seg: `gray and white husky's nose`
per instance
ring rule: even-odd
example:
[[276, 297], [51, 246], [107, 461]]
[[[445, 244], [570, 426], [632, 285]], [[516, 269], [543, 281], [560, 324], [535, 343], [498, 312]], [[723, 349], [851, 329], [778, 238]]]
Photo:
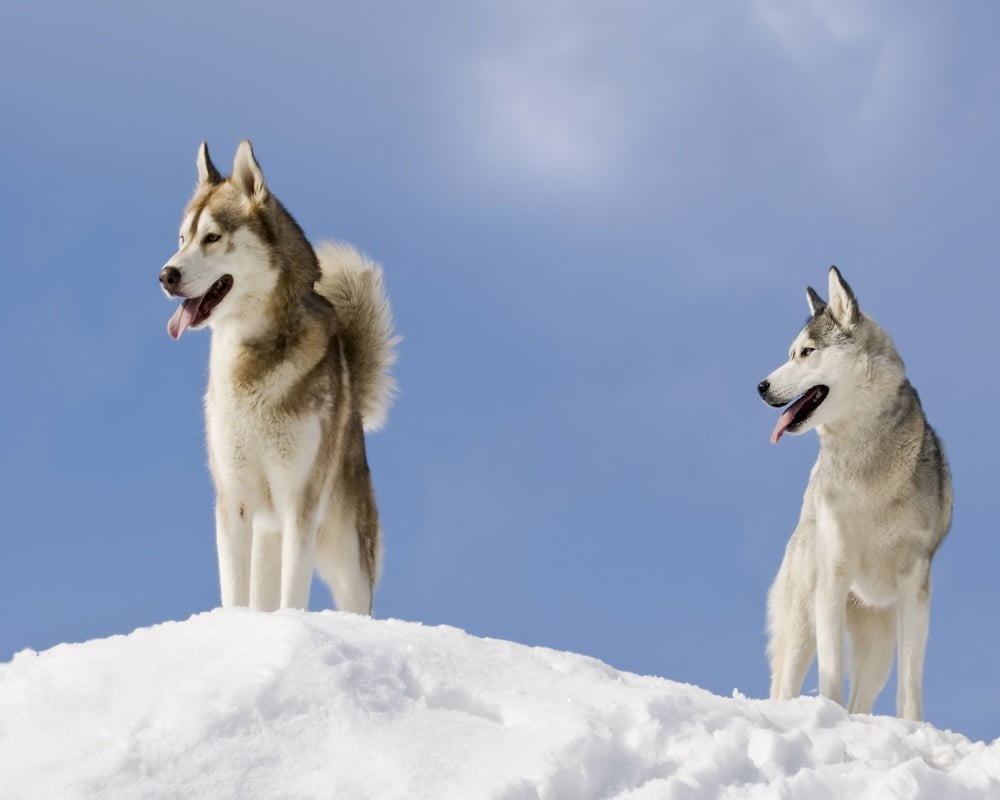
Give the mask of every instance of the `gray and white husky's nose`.
[[[770, 387], [769, 381], [765, 379], [758, 384], [757, 389], [760, 395], [763, 399], [767, 400], [767, 392], [769, 391]], [[162, 274], [161, 279], [162, 281]]]
[[162, 286], [168, 293], [173, 294], [180, 282], [181, 278], [181, 273], [179, 269], [173, 266], [168, 265], [161, 270], [159, 274], [159, 280]]

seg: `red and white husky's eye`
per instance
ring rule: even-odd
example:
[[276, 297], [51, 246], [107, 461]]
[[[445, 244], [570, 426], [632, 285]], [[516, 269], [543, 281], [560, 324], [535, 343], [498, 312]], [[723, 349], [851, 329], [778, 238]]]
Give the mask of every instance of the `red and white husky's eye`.
[[203, 236], [202, 240], [202, 244], [209, 244], [217, 242], [221, 239], [220, 235], [216, 233], [208, 233]]

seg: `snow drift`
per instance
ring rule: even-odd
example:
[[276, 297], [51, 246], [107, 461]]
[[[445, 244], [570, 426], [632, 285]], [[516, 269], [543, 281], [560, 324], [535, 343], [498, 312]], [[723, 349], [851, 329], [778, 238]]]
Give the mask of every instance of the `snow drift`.
[[782, 702], [719, 697], [692, 686], [621, 672], [588, 657], [471, 636], [458, 630], [335, 613], [216, 611], [102, 640], [20, 653], [0, 667], [0, 798], [462, 798], [810, 798], [1000, 798], [1000, 740], [989, 746], [931, 726], [882, 717], [850, 716], [837, 705], [815, 697]]

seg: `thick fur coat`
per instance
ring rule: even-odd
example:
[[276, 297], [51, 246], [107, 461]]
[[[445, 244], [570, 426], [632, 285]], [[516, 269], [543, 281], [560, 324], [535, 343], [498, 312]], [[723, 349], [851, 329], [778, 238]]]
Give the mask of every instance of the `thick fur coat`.
[[347, 245], [328, 244], [314, 250], [297, 223], [270, 191], [248, 141], [238, 147], [231, 176], [225, 179], [211, 161], [205, 144], [198, 152], [198, 187], [183, 216], [178, 250], [159, 275], [167, 293], [184, 299], [167, 328], [176, 339], [188, 328], [211, 327], [213, 332], [205, 407], [209, 461], [217, 492], [216, 533], [223, 606], [282, 607], [306, 608], [314, 567], [330, 586], [339, 609], [370, 614], [381, 556], [379, 519], [365, 449], [364, 430], [382, 425], [395, 387], [387, 372], [395, 358], [391, 315], [378, 266]]
[[777, 423], [771, 441], [816, 428], [821, 447], [805, 493], [800, 517], [767, 600], [772, 699], [797, 696], [814, 655], [818, 656], [820, 694], [842, 703], [845, 637], [849, 635], [851, 691], [846, 707], [852, 712], [869, 713], [891, 670], [894, 650], [898, 652], [897, 714], [910, 719], [922, 719], [922, 674], [929, 624], [931, 560], [950, 527], [952, 508], [951, 477], [940, 441], [926, 419], [917, 394], [906, 377], [903, 364], [888, 334], [860, 310], [854, 294], [835, 267], [829, 275], [829, 305], [812, 288], [807, 291], [811, 317], [792, 344], [789, 359], [757, 387], [770, 406], [788, 406]]

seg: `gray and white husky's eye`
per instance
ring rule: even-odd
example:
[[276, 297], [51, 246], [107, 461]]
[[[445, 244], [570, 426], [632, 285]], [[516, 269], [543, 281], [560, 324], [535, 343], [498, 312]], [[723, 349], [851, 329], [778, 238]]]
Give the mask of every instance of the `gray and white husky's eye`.
[[800, 357], [804, 358], [808, 356], [814, 352], [814, 348], [808, 347], [803, 347], [800, 352]]
[[209, 244], [217, 242], [221, 239], [220, 235], [216, 233], [208, 233], [203, 236], [202, 240], [202, 244]]

